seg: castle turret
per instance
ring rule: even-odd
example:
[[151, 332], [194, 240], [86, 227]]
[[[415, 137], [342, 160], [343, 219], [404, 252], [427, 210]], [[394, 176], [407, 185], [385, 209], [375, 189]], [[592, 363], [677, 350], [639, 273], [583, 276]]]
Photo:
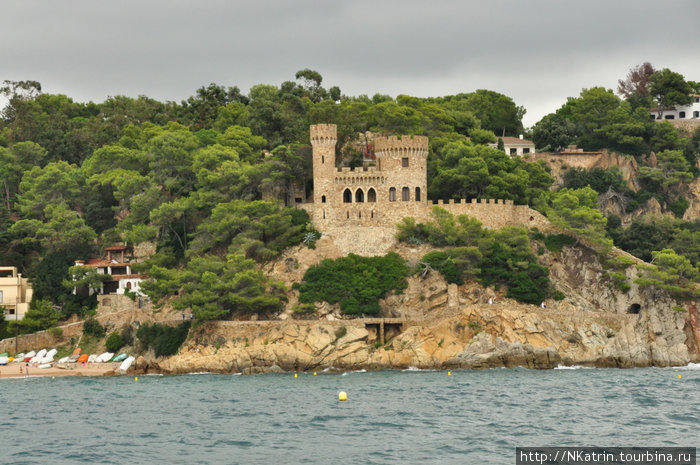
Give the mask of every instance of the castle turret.
[[407, 200], [427, 203], [427, 158], [429, 149], [428, 136], [390, 136], [388, 137], [375, 137], [374, 142], [374, 151], [379, 166], [382, 172], [391, 173], [391, 184], [396, 190], [396, 194], [387, 193], [388, 198], [394, 198], [394, 194], [398, 200]]
[[313, 168], [314, 190], [314, 203], [326, 203], [326, 200], [331, 193], [330, 189], [334, 175], [335, 169], [335, 148], [337, 141], [337, 126], [334, 124], [319, 124], [310, 126], [310, 140], [313, 150]]

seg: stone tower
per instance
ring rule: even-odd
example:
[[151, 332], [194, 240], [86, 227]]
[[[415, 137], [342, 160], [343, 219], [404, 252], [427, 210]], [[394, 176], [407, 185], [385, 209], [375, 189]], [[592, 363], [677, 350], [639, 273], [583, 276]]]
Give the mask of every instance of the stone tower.
[[312, 146], [314, 191], [314, 204], [326, 203], [329, 196], [331, 194], [330, 189], [334, 174], [336, 170], [335, 165], [335, 148], [337, 141], [337, 126], [334, 124], [319, 124], [310, 126], [310, 141]]

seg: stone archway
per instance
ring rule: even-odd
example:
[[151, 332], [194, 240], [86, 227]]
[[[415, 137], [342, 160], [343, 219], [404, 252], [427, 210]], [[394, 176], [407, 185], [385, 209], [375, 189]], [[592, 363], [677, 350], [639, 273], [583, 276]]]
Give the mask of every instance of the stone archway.
[[367, 195], [367, 201], [371, 203], [375, 203], [376, 201], [376, 192], [374, 188], [369, 188]]

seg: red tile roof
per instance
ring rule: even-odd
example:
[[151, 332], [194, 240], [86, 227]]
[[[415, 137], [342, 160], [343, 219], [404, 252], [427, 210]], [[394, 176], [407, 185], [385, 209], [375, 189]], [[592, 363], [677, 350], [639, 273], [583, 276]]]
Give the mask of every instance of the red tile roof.
[[114, 245], [116, 246], [105, 247], [104, 251], [119, 251], [126, 250], [127, 248], [126, 246], [120, 245]]
[[525, 145], [534, 145], [534, 144], [531, 140], [521, 139], [517, 137], [513, 137], [506, 136], [500, 138], [502, 139], [504, 144], [511, 145], [516, 145], [520, 144]]

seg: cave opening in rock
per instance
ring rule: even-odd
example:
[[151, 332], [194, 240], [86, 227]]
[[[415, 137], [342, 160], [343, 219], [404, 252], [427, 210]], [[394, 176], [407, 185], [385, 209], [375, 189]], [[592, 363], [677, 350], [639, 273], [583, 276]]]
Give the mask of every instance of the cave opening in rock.
[[627, 311], [628, 314], [639, 314], [641, 310], [641, 305], [637, 303], [633, 303], [635, 304], [631, 304]]

